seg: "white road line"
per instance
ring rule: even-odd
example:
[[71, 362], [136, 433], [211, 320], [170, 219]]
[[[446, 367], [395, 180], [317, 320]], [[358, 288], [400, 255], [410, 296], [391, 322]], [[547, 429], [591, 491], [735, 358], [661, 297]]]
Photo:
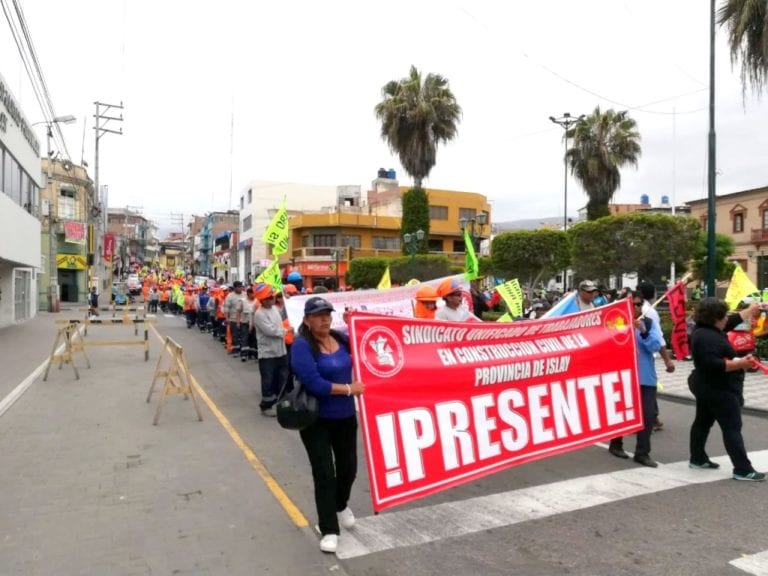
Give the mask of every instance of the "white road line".
[[[723, 480], [731, 478], [731, 465], [727, 455], [712, 459], [722, 464], [720, 470], [691, 470], [686, 461], [660, 466], [654, 469], [634, 465], [626, 470], [583, 477], [455, 502], [397, 512], [385, 512], [376, 516], [359, 518], [351, 531], [342, 531], [337, 554], [338, 558], [352, 558], [386, 550], [416, 545], [524, 522], [681, 487]], [[748, 454], [758, 470], [768, 469], [768, 450]]]
[[768, 550], [756, 554], [744, 556], [734, 560], [728, 563], [736, 568], [754, 576], [768, 576]]
[[[0, 417], [22, 396], [35, 380], [43, 373], [49, 362], [49, 357], [36, 368], [1, 401], [0, 402]], [[65, 345], [63, 342], [56, 350], [53, 354], [60, 354], [64, 349]], [[82, 339], [82, 337], [79, 333], [80, 327], [78, 327], [78, 334]]]

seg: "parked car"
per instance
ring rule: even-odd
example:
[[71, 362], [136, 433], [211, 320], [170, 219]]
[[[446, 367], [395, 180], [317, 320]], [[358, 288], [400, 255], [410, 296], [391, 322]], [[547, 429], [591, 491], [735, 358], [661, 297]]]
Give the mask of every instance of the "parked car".
[[127, 276], [125, 283], [128, 290], [130, 294], [135, 295], [140, 294], [142, 289], [142, 285], [138, 275], [136, 274], [131, 274]]

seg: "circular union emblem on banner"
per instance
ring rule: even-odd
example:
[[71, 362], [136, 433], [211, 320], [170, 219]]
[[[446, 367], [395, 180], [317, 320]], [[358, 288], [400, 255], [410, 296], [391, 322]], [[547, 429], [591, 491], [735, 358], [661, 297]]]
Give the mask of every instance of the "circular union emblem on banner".
[[624, 310], [614, 310], [607, 314], [604, 320], [604, 327], [611, 335], [613, 340], [619, 344], [625, 344], [629, 341], [630, 335], [633, 329], [633, 324], [626, 314]]
[[360, 349], [362, 356], [363, 363], [370, 372], [382, 378], [391, 378], [401, 370], [404, 363], [404, 357], [402, 345], [395, 333], [388, 328], [377, 326], [366, 331], [362, 339]]

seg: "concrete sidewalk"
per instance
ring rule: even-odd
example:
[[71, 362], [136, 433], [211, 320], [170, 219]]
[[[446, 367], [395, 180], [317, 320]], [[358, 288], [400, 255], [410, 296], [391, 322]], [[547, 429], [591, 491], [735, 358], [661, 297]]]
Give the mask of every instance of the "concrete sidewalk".
[[[161, 348], [157, 337], [150, 336], [150, 361], [144, 362], [141, 346], [89, 347], [92, 369], [86, 369], [81, 355], [76, 355], [81, 378], [76, 381], [70, 367], [52, 369], [46, 383], [39, 375], [23, 396], [0, 417], [0, 453], [4, 454], [0, 475], [0, 553], [2, 574], [48, 575], [55, 574], [105, 575], [164, 574], [246, 575], [259, 574], [345, 574], [334, 556], [321, 554], [312, 527], [297, 527], [216, 418], [203, 406], [204, 422], [198, 422], [191, 402], [179, 396], [169, 396], [158, 427], [152, 425], [162, 381], [149, 404], [145, 400]], [[55, 331], [52, 315], [42, 315], [36, 319], [0, 332], [5, 364], [13, 367], [13, 377], [4, 372], [3, 380], [10, 388], [26, 368], [39, 366], [49, 355]], [[133, 326], [90, 326], [87, 339], [135, 339]], [[255, 415], [250, 419], [262, 428], [277, 428], [275, 422]], [[204, 387], [212, 387], [203, 371], [196, 375]]]
[[[660, 397], [664, 397], [694, 401], [693, 397], [688, 388], [687, 379], [693, 368], [693, 363], [689, 361], [675, 361], [676, 370], [672, 373], [667, 373], [662, 359], [656, 359], [656, 369], [659, 380], [659, 386], [658, 393]], [[768, 376], [760, 372], [746, 373], [744, 391], [745, 409], [763, 412], [768, 412]]]

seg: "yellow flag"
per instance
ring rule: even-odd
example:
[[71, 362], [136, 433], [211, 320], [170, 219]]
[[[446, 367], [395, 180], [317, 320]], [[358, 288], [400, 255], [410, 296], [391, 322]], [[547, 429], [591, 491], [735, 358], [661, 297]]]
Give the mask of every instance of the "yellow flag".
[[496, 291], [499, 293], [506, 304], [513, 318], [514, 317], [520, 317], [523, 313], [523, 293], [517, 278], [516, 278], [496, 287]]
[[514, 320], [513, 319], [508, 312], [503, 315], [497, 319], [497, 322], [511, 322]]
[[273, 245], [273, 255], [278, 256], [288, 251], [289, 231], [288, 218], [285, 198], [280, 208], [264, 232], [262, 239], [265, 243]]
[[277, 258], [275, 258], [272, 262], [256, 279], [256, 283], [263, 282], [273, 287], [277, 291], [282, 291], [282, 281]]
[[479, 270], [479, 264], [474, 249], [474, 247], [467, 228], [465, 228], [464, 231], [465, 257], [465, 272], [464, 274], [467, 281], [470, 281], [478, 278]]
[[390, 289], [391, 287], [390, 270], [388, 265], [377, 287], [379, 290]]
[[755, 285], [741, 268], [738, 264], [736, 264], [733, 273], [724, 301], [728, 304], [730, 309], [734, 310], [745, 297], [755, 293], [760, 293]]

